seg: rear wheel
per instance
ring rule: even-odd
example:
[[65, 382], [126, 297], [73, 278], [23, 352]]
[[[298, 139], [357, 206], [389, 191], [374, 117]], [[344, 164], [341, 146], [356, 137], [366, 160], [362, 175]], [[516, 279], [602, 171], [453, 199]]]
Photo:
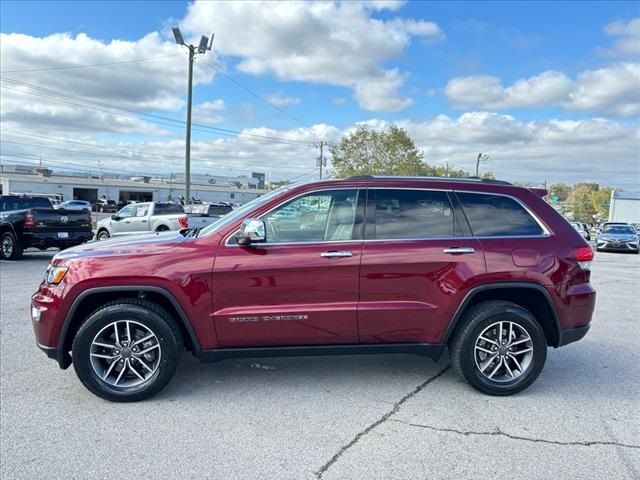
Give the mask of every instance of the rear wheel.
[[169, 231], [169, 228], [165, 225], [161, 225], [157, 227], [155, 231], [158, 232], [164, 232]]
[[142, 400], [150, 397], [161, 390], [172, 378], [180, 361], [184, 347], [182, 338], [178, 328], [173, 320], [165, 311], [154, 304], [143, 300], [131, 299], [123, 299], [109, 303], [92, 314], [81, 327], [74, 338], [72, 350], [73, 365], [77, 375], [84, 385], [93, 393], [107, 400], [125, 402]]
[[23, 248], [18, 242], [16, 237], [13, 233], [8, 231], [3, 233], [0, 237], [0, 254], [2, 259], [9, 260], [15, 260], [21, 258], [23, 254]]
[[450, 345], [451, 360], [454, 370], [471, 384], [474, 388], [491, 395], [510, 395], [523, 390], [533, 383], [542, 371], [546, 360], [547, 346], [544, 332], [535, 318], [529, 311], [513, 303], [504, 301], [487, 301], [472, 307], [461, 319], [462, 325], [453, 338]]

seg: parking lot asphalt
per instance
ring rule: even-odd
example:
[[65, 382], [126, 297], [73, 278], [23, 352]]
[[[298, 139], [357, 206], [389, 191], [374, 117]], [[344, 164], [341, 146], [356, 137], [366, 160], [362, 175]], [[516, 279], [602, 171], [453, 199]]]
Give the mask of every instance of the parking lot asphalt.
[[95, 397], [79, 383], [72, 368], [63, 371], [36, 348], [29, 318], [29, 300], [54, 252], [27, 253], [22, 261], [0, 263], [0, 402], [0, 478], [117, 478], [342, 479], [443, 479], [456, 478], [563, 479], [640, 478], [640, 255], [597, 253], [591, 279], [599, 294], [591, 332], [581, 341], [560, 349], [551, 349], [542, 375], [530, 389], [511, 397], [489, 397], [475, 391], [451, 372], [446, 355], [439, 363], [409, 355], [388, 355], [229, 360], [214, 364], [203, 364], [187, 354], [175, 378], [163, 392], [146, 402], [116, 405]]

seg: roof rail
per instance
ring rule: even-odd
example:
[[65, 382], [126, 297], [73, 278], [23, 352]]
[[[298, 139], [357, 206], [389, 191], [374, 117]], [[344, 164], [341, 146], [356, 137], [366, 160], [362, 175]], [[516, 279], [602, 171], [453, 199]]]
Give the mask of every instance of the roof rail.
[[474, 176], [470, 177], [444, 177], [422, 176], [384, 176], [362, 175], [353, 175], [344, 179], [349, 181], [368, 180], [378, 180], [401, 179], [423, 180], [428, 181], [445, 181], [468, 182], [477, 182], [500, 185], [512, 185], [512, 183], [506, 181], [493, 179], [486, 179]]

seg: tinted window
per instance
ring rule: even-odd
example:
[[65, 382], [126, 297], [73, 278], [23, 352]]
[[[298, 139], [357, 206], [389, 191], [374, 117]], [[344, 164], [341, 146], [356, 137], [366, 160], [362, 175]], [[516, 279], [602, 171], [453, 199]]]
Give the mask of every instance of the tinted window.
[[541, 227], [525, 209], [516, 201], [508, 197], [488, 194], [462, 193], [456, 193], [460, 201], [474, 236], [517, 236], [540, 235], [544, 232]]
[[184, 213], [184, 209], [181, 205], [173, 204], [155, 203], [154, 215], [177, 214]]
[[628, 234], [632, 235], [636, 233], [633, 227], [629, 226], [621, 226], [613, 225], [611, 226], [607, 226], [603, 231], [603, 233], [621, 234]]
[[356, 213], [358, 190], [336, 190], [312, 193], [293, 200], [279, 207], [262, 217], [266, 227], [268, 243], [333, 241], [352, 240], [356, 220]]
[[209, 207], [208, 214], [214, 216], [221, 216], [225, 215], [233, 210], [231, 206], [222, 206], [210, 205]]
[[3, 211], [19, 210], [35, 208], [52, 208], [52, 205], [49, 199], [42, 197], [36, 197], [32, 198], [24, 197], [16, 197], [9, 196], [2, 198], [1, 209]]
[[375, 196], [375, 239], [412, 239], [454, 237], [454, 220], [453, 209], [445, 192], [418, 190], [405, 190], [380, 189], [374, 190]]

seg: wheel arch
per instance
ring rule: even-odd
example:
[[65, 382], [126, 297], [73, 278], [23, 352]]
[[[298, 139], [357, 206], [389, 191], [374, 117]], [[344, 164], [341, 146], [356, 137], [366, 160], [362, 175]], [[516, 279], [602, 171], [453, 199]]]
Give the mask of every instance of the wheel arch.
[[193, 328], [184, 310], [175, 297], [167, 290], [161, 287], [141, 285], [126, 285], [122, 286], [97, 287], [85, 290], [76, 297], [65, 317], [58, 342], [57, 355], [57, 360], [61, 368], [66, 369], [71, 365], [71, 359], [70, 352], [74, 336], [88, 315], [110, 301], [127, 298], [142, 298], [158, 305], [167, 311], [175, 320], [184, 340], [185, 347], [197, 354], [201, 351], [201, 346]]
[[536, 318], [543, 330], [549, 346], [557, 347], [561, 345], [562, 336], [558, 314], [549, 292], [541, 285], [528, 282], [502, 282], [494, 284], [482, 285], [470, 290], [458, 307], [443, 337], [442, 343], [447, 344], [454, 333], [461, 325], [461, 319], [466, 311], [473, 306], [485, 301], [494, 300], [503, 300], [512, 302], [530, 311]]

